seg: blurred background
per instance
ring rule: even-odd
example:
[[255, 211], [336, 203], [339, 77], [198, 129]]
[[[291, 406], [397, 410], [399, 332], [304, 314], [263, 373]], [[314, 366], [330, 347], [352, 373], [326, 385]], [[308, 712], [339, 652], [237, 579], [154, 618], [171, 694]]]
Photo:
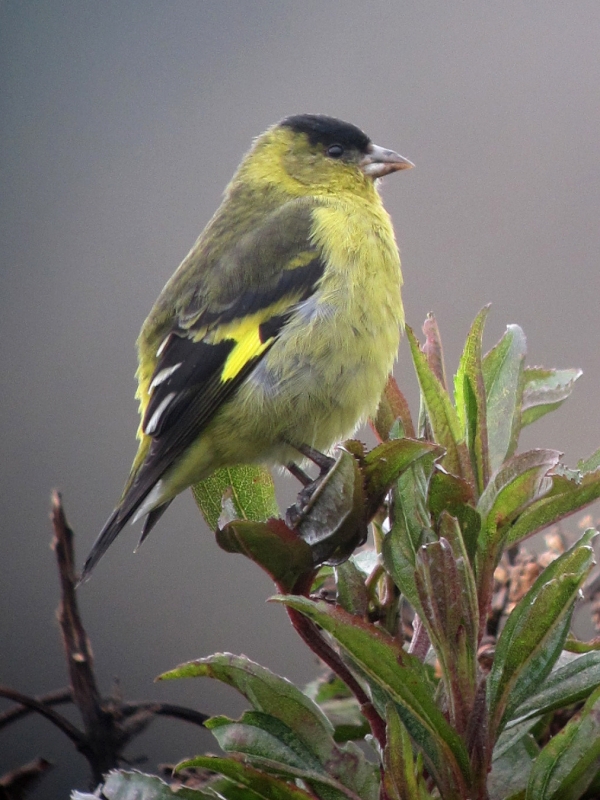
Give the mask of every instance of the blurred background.
[[[584, 368], [572, 400], [525, 434], [521, 445], [561, 449], [570, 466], [600, 445], [599, 293], [600, 209], [600, 6], [596, 0], [486, 3], [410, 2], [219, 0], [153, 1], [1, 0], [0, 5], [1, 136], [0, 259], [1, 395], [0, 682], [33, 695], [66, 685], [66, 672], [55, 615], [58, 587], [48, 518], [49, 490], [60, 488], [74, 530], [80, 565], [121, 491], [135, 448], [134, 341], [157, 294], [215, 209], [227, 182], [253, 137], [288, 113], [322, 112], [362, 126], [374, 141], [411, 158], [418, 168], [387, 180], [382, 187], [402, 251], [407, 322], [418, 330], [428, 310], [434, 311], [442, 331], [449, 371], [454, 371], [468, 326], [483, 304], [493, 303], [485, 337], [486, 350], [510, 323], [520, 323], [529, 338], [529, 364]], [[238, 714], [243, 706], [232, 691], [208, 680], [153, 685], [155, 675], [183, 661], [222, 650], [242, 653], [301, 684], [313, 678], [318, 666], [293, 635], [282, 608], [265, 604], [273, 585], [253, 564], [220, 551], [187, 493], [174, 504], [137, 556], [132, 554], [139, 532], [127, 529], [77, 596], [94, 649], [101, 690], [108, 693], [116, 676], [126, 697], [184, 703], [207, 712]], [[31, 717], [0, 732], [0, 774], [41, 754], [57, 764], [33, 797], [67, 797], [70, 787], [87, 788], [87, 764], [46, 721]], [[209, 733], [161, 718], [131, 749], [130, 756], [148, 755], [147, 769], [216, 747]], [[403, 343], [396, 376], [417, 411], [415, 378]], [[294, 481], [280, 482], [282, 508], [292, 499]]]

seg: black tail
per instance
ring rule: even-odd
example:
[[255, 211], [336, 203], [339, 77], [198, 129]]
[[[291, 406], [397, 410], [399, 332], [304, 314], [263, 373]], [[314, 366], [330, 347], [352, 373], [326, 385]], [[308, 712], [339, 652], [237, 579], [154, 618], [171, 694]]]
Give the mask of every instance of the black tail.
[[[125, 514], [122, 507], [115, 509], [103, 527], [85, 563], [77, 586], [88, 580], [94, 568], [121, 531], [141, 504], [141, 500], [133, 508], [129, 507]], [[150, 511], [146, 517], [141, 537], [135, 551], [139, 548], [152, 529], [166, 510], [172, 501], [171, 500]]]
[[119, 515], [121, 510], [118, 506], [113, 512], [105, 524], [94, 544], [90, 553], [84, 565], [78, 585], [88, 580], [95, 566], [118, 535], [129, 519], [132, 516], [133, 512], [123, 518]]
[[137, 552], [148, 535], [167, 509], [171, 505], [172, 499], [153, 509], [147, 514], [143, 527], [141, 536], [137, 546], [134, 552]]

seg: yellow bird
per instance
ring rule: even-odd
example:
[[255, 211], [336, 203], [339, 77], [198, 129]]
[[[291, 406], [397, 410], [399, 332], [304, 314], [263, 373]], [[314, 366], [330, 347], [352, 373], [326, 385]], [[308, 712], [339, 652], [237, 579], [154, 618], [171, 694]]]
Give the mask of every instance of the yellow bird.
[[375, 410], [396, 357], [403, 323], [400, 261], [392, 225], [377, 190], [378, 178], [414, 165], [395, 152], [376, 145], [356, 126], [327, 116], [303, 114], [284, 119], [257, 138], [226, 189], [220, 207], [159, 296], [141, 330], [138, 343], [139, 448], [121, 498], [94, 545], [81, 573], [84, 581], [126, 523], [146, 515], [142, 541], [176, 495], [221, 467], [254, 462], [292, 466], [312, 447], [323, 452], [348, 435]]

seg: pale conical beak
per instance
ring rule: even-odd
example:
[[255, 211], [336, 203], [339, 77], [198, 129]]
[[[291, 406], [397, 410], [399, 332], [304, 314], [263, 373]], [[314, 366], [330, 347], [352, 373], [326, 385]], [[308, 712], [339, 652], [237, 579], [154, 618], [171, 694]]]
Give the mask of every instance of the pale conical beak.
[[379, 146], [374, 144], [370, 144], [365, 155], [358, 164], [365, 174], [373, 178], [379, 178], [396, 171], [413, 168], [414, 164], [394, 151]]

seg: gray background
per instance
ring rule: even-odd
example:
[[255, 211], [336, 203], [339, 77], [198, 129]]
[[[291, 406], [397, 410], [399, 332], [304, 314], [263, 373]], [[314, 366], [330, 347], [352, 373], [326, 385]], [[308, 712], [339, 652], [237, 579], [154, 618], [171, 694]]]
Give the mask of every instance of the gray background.
[[[0, 4], [1, 134], [1, 418], [0, 681], [34, 694], [65, 685], [65, 671], [54, 613], [57, 585], [47, 514], [50, 488], [60, 487], [75, 531], [80, 564], [119, 494], [135, 449], [134, 340], [154, 299], [218, 204], [222, 190], [254, 135], [287, 114], [309, 111], [336, 115], [362, 126], [377, 143], [397, 149], [418, 167], [388, 179], [382, 190], [402, 248], [407, 322], [418, 328], [429, 309], [439, 318], [451, 371], [471, 320], [484, 303], [494, 303], [485, 340], [490, 347], [509, 323], [520, 322], [529, 337], [530, 363], [583, 367], [585, 375], [568, 405], [524, 437], [523, 445], [555, 447], [571, 465], [600, 445], [598, 338], [600, 154], [600, 4], [590, 2], [379, 2], [189, 1], [2, 0]], [[153, 686], [153, 677], [178, 663], [222, 649], [245, 654], [301, 683], [314, 676], [315, 662], [295, 640], [281, 608], [264, 604], [273, 586], [250, 562], [220, 552], [187, 495], [177, 501], [137, 557], [132, 555], [137, 533], [126, 529], [79, 596], [104, 692], [119, 675], [125, 696], [186, 702], [207, 711], [237, 713], [242, 706], [232, 693], [208, 681]], [[0, 773], [41, 753], [59, 764], [35, 797], [66, 797], [68, 786], [86, 787], [86, 764], [45, 721], [29, 719], [0, 734]], [[158, 721], [130, 753], [148, 753], [150, 767], [213, 747], [211, 737], [181, 723]], [[396, 375], [415, 405], [415, 380], [403, 345]]]

